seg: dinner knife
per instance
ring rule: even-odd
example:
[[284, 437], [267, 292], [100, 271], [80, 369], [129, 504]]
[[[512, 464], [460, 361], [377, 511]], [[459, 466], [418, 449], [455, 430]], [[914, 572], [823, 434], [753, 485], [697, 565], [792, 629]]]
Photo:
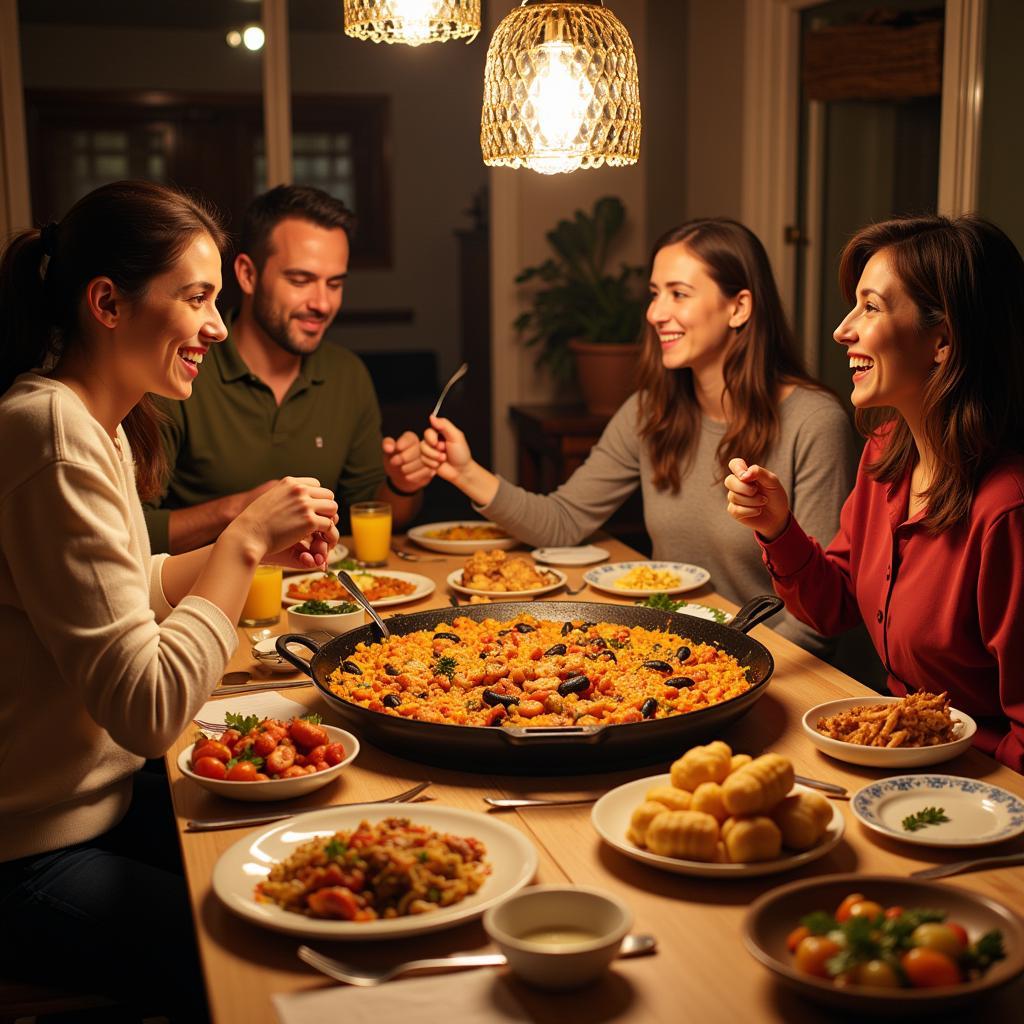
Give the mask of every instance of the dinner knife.
[[841, 786], [804, 776], [800, 775], [794, 775], [795, 782], [811, 788], [820, 790], [838, 797], [848, 797], [848, 790]]
[[1014, 854], [977, 858], [953, 862], [911, 872], [909, 877], [924, 879], [931, 879], [940, 878], [963, 872], [1024, 864], [1024, 852]]

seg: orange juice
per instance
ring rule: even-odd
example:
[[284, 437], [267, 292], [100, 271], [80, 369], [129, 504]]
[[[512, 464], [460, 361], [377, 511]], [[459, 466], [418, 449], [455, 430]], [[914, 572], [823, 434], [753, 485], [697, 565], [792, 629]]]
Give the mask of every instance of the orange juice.
[[369, 566], [381, 566], [387, 563], [390, 547], [392, 524], [392, 515], [391, 506], [385, 502], [364, 502], [351, 505], [350, 521], [356, 559], [363, 564]]
[[256, 569], [241, 615], [240, 624], [244, 626], [263, 626], [278, 622], [280, 615], [282, 594], [283, 572], [281, 566], [259, 565]]

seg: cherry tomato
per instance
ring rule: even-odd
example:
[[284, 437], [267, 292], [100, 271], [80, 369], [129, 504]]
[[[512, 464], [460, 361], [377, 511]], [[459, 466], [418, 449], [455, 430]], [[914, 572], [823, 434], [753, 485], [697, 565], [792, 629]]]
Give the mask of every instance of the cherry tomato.
[[308, 751], [315, 747], [329, 743], [329, 736], [324, 729], [306, 720], [296, 719], [291, 722], [288, 732], [297, 745], [305, 751]]
[[886, 988], [897, 988], [901, 987], [900, 979], [893, 968], [886, 961], [875, 959], [858, 965], [855, 971], [855, 983], [859, 985]]
[[213, 779], [224, 779], [227, 774], [225, 763], [218, 758], [210, 756], [200, 758], [194, 761], [192, 767], [193, 772], [200, 776]]
[[342, 762], [346, 756], [346, 750], [341, 742], [329, 744], [326, 748], [324, 759], [329, 765], [336, 765]]
[[832, 940], [823, 936], [808, 935], [801, 940], [796, 948], [795, 959], [796, 967], [805, 973], [824, 978], [830, 977], [825, 965], [827, 960], [836, 955], [840, 950], [840, 946]]
[[924, 948], [938, 952], [955, 959], [963, 949], [963, 944], [956, 932], [947, 925], [942, 923], [928, 922], [920, 925], [914, 930], [910, 937], [911, 944], [916, 947]]
[[230, 748], [240, 739], [242, 734], [237, 729], [229, 728], [224, 731], [219, 738], [221, 743], [222, 743]]
[[886, 919], [893, 919], [898, 917], [906, 911], [904, 907], [897, 905], [886, 908], [884, 915]]
[[240, 761], [228, 770], [227, 777], [228, 781], [257, 781], [258, 770], [253, 762], [249, 761]]
[[811, 934], [810, 929], [803, 925], [801, 925], [791, 931], [787, 937], [786, 941], [786, 945], [789, 952], [794, 953], [802, 940]]
[[958, 966], [949, 956], [932, 949], [916, 947], [904, 954], [900, 962], [904, 972], [913, 987], [936, 987], [957, 985], [961, 979]]
[[277, 737], [267, 731], [258, 735], [253, 742], [253, 747], [255, 751], [259, 756], [266, 757], [278, 746], [278, 741]]
[[861, 899], [853, 903], [849, 907], [849, 917], [865, 917], [871, 920], [874, 920], [883, 914], [883, 909], [880, 904], [874, 901], [865, 899]]
[[852, 906], [865, 900], [864, 894], [859, 893], [853, 893], [844, 898], [836, 911], [835, 916], [836, 920], [841, 923], [846, 921], [851, 915], [851, 910]]
[[213, 757], [226, 763], [231, 759], [231, 753], [228, 747], [222, 743], [214, 740], [206, 740], [197, 745], [193, 750], [192, 756], [194, 761], [207, 757]]
[[955, 933], [962, 947], [966, 947], [969, 943], [969, 937], [965, 928], [959, 924], [954, 922], [945, 922], [945, 926]]

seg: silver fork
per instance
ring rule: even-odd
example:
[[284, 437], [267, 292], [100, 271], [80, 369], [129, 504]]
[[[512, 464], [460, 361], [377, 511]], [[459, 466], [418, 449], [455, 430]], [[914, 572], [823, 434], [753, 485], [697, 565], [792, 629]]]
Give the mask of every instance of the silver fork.
[[566, 588], [565, 593], [571, 595], [575, 595], [581, 592], [587, 585], [584, 581], [579, 587], [573, 588]]
[[464, 377], [468, 371], [468, 363], [464, 362], [455, 372], [447, 382], [439, 397], [431, 415], [437, 416], [444, 400], [452, 386]]
[[391, 548], [392, 552], [398, 557], [406, 561], [417, 562], [442, 562], [447, 560], [444, 558], [426, 557], [410, 553], [397, 548]]
[[[186, 823], [185, 831], [192, 832], [216, 830], [239, 827], [247, 827], [271, 822], [297, 816], [295, 811], [271, 813], [243, 818], [204, 819], [191, 820]], [[390, 797], [377, 800], [361, 801], [330, 805], [328, 807], [345, 807], [363, 804], [407, 803], [414, 799], [433, 783], [424, 781], [406, 791]], [[305, 813], [327, 809], [321, 807]]]
[[[377, 969], [361, 968], [329, 958], [302, 944], [297, 951], [298, 957], [309, 965], [336, 980], [356, 986], [367, 987], [375, 986], [408, 972], [432, 969], [458, 969], [469, 967], [506, 965], [507, 960], [503, 954], [456, 954], [446, 957], [427, 958], [404, 962], [389, 968]], [[656, 946], [656, 939], [650, 935], [629, 935], [623, 941], [618, 957], [631, 957], [653, 952]]]

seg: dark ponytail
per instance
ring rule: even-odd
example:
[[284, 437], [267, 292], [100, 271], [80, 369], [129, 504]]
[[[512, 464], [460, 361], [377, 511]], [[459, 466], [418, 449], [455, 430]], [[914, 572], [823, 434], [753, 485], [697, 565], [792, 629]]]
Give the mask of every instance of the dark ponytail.
[[[226, 248], [226, 235], [215, 212], [204, 201], [159, 184], [143, 181], [121, 181], [100, 187], [78, 201], [59, 224], [17, 234], [0, 259], [0, 395], [6, 392], [20, 372], [52, 368], [64, 350], [78, 342], [81, 299], [90, 280], [108, 276], [129, 301], [141, 299], [153, 278], [171, 269], [198, 234], [208, 234], [221, 252]], [[164, 449], [160, 439], [158, 415], [147, 396], [133, 408], [123, 422], [135, 458], [138, 493], [146, 499], [160, 492], [166, 470]]]

